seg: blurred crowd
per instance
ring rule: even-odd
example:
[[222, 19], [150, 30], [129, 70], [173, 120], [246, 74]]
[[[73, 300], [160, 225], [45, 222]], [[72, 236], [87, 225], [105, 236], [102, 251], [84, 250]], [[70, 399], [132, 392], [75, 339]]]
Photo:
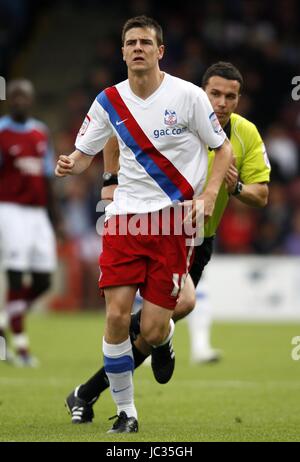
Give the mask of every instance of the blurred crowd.
[[[204, 69], [217, 60], [231, 60], [241, 71], [245, 80], [245, 88], [238, 111], [257, 125], [263, 137], [272, 166], [272, 180], [268, 207], [264, 210], [251, 209], [237, 200], [232, 199], [219, 231], [216, 251], [223, 253], [234, 253], [283, 254], [300, 255], [300, 104], [292, 99], [292, 78], [300, 73], [300, 52], [299, 3], [292, 0], [272, 2], [248, 1], [220, 1], [186, 2], [184, 11], [155, 1], [131, 1], [124, 7], [109, 36], [101, 37], [95, 45], [90, 67], [83, 76], [82, 85], [72, 90], [66, 100], [67, 115], [63, 119], [69, 122], [56, 138], [58, 152], [69, 152], [73, 149], [74, 139], [83, 117], [91, 102], [100, 91], [112, 83], [126, 78], [126, 69], [117, 51], [120, 47], [120, 28], [127, 17], [144, 12], [157, 18], [163, 26], [165, 33], [166, 53], [161, 69], [200, 85]], [[78, 222], [71, 213], [66, 225], [72, 235], [80, 225], [79, 233], [86, 233], [95, 223], [90, 191], [94, 192], [93, 199], [97, 200], [101, 184], [100, 173], [96, 170], [92, 170], [89, 178], [76, 179], [65, 192], [64, 201], [70, 209], [81, 208], [84, 219]], [[89, 225], [86, 215], [89, 210]]]
[[[217, 251], [223, 253], [246, 254], [251, 253], [300, 255], [300, 104], [292, 99], [292, 78], [300, 74], [300, 6], [298, 0], [222, 0], [212, 0], [176, 2], [161, 2], [157, 0], [105, 1], [87, 0], [63, 1], [70, 8], [70, 12], [75, 9], [90, 9], [91, 14], [99, 14], [99, 41], [86, 47], [91, 55], [90, 66], [82, 71], [82, 83], [71, 89], [66, 95], [64, 104], [65, 110], [61, 117], [61, 129], [54, 134], [57, 153], [70, 153], [74, 148], [74, 140], [84, 117], [91, 103], [99, 92], [110, 85], [126, 78], [126, 69], [119, 51], [121, 46], [120, 33], [123, 24], [127, 18], [143, 13], [154, 17], [163, 25], [166, 53], [161, 65], [163, 70], [199, 85], [204, 72], [209, 65], [218, 60], [230, 61], [238, 67], [244, 76], [245, 86], [238, 112], [256, 124], [265, 142], [272, 167], [272, 181], [270, 187], [269, 205], [263, 210], [251, 209], [235, 199], [231, 201], [220, 228], [217, 241]], [[99, 215], [96, 211], [96, 205], [99, 200], [103, 167], [101, 156], [97, 156], [87, 174], [61, 182], [57, 186], [57, 197], [61, 207], [64, 233], [68, 238], [78, 243], [83, 259], [93, 260], [98, 253], [99, 244], [95, 230], [95, 223]], [[24, 4], [35, 5], [38, 12], [38, 2], [26, 1], [7, 2], [0, 0], [0, 7], [14, 5], [15, 22], [16, 36], [8, 36], [14, 48], [26, 27]], [[106, 20], [104, 12], [111, 11], [109, 34], [101, 32], [101, 22]], [[49, 8], [55, 8], [58, 2], [40, 2]], [[5, 41], [3, 33], [0, 37], [0, 51]], [[80, 30], [81, 37], [84, 41], [84, 31]], [[1, 69], [5, 69], [3, 62]]]

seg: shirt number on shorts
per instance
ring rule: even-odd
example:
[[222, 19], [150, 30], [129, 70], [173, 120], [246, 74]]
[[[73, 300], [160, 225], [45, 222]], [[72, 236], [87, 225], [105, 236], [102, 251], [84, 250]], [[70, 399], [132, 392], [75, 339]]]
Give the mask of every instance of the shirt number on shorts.
[[184, 286], [186, 279], [187, 275], [186, 274], [180, 275], [177, 273], [173, 273], [173, 289], [171, 293], [172, 298], [173, 297], [177, 297], [179, 294], [180, 290], [182, 290]]

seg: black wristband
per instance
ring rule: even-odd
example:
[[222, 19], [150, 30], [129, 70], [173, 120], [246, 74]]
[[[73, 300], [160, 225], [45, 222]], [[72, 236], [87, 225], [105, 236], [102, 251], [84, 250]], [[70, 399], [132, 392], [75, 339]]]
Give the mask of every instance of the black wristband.
[[239, 181], [238, 181], [236, 185], [235, 189], [232, 194], [234, 196], [238, 196], [242, 191], [243, 187], [243, 183]]
[[103, 176], [103, 187], [109, 186], [112, 185], [118, 185], [118, 175], [116, 174], [112, 174], [104, 173]]

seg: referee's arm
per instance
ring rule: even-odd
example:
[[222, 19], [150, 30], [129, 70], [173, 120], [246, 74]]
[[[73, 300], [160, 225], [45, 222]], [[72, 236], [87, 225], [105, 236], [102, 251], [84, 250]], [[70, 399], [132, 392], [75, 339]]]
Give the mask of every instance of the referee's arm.
[[242, 189], [240, 193], [236, 197], [242, 202], [250, 206], [263, 208], [267, 205], [268, 201], [269, 188], [267, 183], [253, 183], [255, 184], [242, 185]]
[[226, 175], [225, 180], [226, 186], [229, 194], [234, 196], [242, 202], [250, 206], [257, 207], [261, 208], [266, 206], [268, 202], [268, 198], [269, 190], [267, 182], [256, 183], [248, 184], [244, 184], [239, 181], [239, 176], [238, 171], [233, 163], [230, 167]]

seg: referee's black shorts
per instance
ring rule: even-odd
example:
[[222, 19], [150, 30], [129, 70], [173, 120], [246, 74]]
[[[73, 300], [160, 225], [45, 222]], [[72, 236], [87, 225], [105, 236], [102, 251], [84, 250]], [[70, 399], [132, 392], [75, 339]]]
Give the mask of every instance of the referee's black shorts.
[[196, 246], [194, 252], [194, 260], [189, 272], [190, 275], [196, 288], [201, 277], [204, 269], [208, 262], [210, 261], [213, 250], [214, 235], [213, 237], [204, 238], [203, 242], [200, 246]]

